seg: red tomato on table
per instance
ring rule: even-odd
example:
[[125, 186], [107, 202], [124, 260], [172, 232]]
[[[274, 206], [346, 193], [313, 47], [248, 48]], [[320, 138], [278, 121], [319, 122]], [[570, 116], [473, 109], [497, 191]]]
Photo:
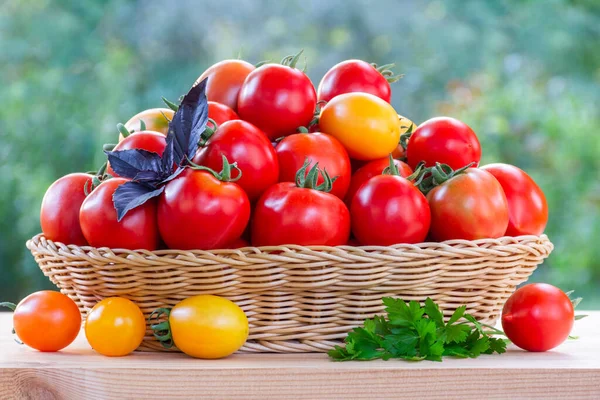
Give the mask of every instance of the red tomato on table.
[[533, 235], [540, 235], [544, 232], [548, 219], [548, 208], [545, 196], [543, 192], [531, 177], [518, 167], [506, 164], [497, 163], [487, 165], [481, 168], [490, 173], [496, 178], [502, 187], [506, 196], [508, 202], [509, 216], [509, 222], [506, 234], [508, 236]]
[[411, 168], [415, 169], [419, 162], [424, 161], [427, 168], [433, 166], [437, 163], [448, 165], [455, 170], [466, 166], [473, 162], [476, 167], [481, 159], [481, 149], [479, 141], [476, 135], [470, 127], [457, 119], [446, 117], [437, 117], [426, 121], [419, 125], [409, 139], [406, 151], [407, 161]]
[[156, 212], [156, 199], [151, 199], [139, 206], [129, 211], [119, 223], [113, 201], [113, 195], [117, 188], [129, 180], [122, 178], [113, 178], [103, 182], [91, 192], [82, 204], [79, 217], [83, 233], [89, 244], [94, 247], [120, 248], [134, 250], [139, 249], [154, 250], [158, 248], [160, 240], [157, 223]]
[[73, 173], [60, 178], [51, 185], [46, 192], [42, 201], [40, 216], [40, 224], [45, 238], [52, 241], [81, 246], [88, 245], [80, 226], [79, 217], [79, 210], [86, 197], [85, 190], [86, 185], [91, 190], [92, 175], [83, 173]]
[[[389, 158], [382, 158], [371, 161], [359, 168], [352, 176], [347, 194], [345, 198], [346, 204], [350, 205], [355, 194], [361, 186], [371, 178], [375, 176], [382, 175], [382, 173], [389, 165]], [[400, 176], [405, 177], [405, 178], [411, 175], [414, 171], [405, 163], [395, 159], [394, 162], [399, 171]]]
[[[280, 141], [276, 149], [277, 155], [279, 162], [279, 182], [294, 182], [298, 170], [303, 166], [306, 159], [311, 161], [311, 166], [316, 163], [328, 172], [331, 177], [336, 177], [332, 189], [330, 193], [343, 199], [348, 189], [350, 183], [351, 173], [351, 166], [349, 157], [343, 145], [336, 139], [332, 136], [320, 133], [297, 133], [289, 136]], [[317, 183], [318, 186], [324, 182], [323, 177], [319, 176]]]
[[427, 195], [431, 211], [431, 222], [430, 235], [433, 240], [440, 241], [455, 239], [473, 240], [487, 238], [498, 238], [505, 234], [509, 219], [508, 206], [505, 194], [497, 180], [489, 173], [483, 170], [475, 168], [469, 168], [465, 172], [452, 177], [430, 191]]
[[277, 155], [271, 143], [262, 131], [250, 123], [242, 120], [235, 120], [227, 122], [220, 126], [194, 158], [193, 162], [200, 165], [206, 166], [214, 170], [220, 170], [223, 164], [222, 155], [232, 162], [236, 162], [238, 167], [242, 172], [242, 177], [235, 182], [246, 192], [250, 201], [255, 201], [269, 187], [278, 182], [279, 172], [279, 165]]

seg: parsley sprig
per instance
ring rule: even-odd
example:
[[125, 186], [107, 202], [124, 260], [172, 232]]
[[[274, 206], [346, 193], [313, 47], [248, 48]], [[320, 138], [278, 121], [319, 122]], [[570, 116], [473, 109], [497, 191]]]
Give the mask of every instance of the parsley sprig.
[[458, 307], [448, 321], [444, 322], [443, 315], [438, 305], [428, 297], [423, 307], [416, 300], [406, 303], [402, 299], [383, 298], [383, 302], [386, 307], [387, 317], [379, 316], [365, 320], [362, 327], [354, 328], [346, 338], [344, 347], [337, 346], [327, 353], [332, 359], [338, 361], [384, 359], [398, 358], [415, 361], [424, 360], [441, 361], [443, 356], [449, 356], [465, 358], [470, 357], [474, 358], [482, 354], [504, 353], [506, 349], [506, 340], [494, 337], [491, 335], [504, 335], [503, 332], [493, 327], [479, 322], [472, 316], [466, 313], [466, 306]]

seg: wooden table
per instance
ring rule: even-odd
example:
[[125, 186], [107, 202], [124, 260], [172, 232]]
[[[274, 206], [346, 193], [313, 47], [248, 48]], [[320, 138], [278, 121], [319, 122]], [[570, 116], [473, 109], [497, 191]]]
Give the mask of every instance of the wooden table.
[[181, 354], [138, 353], [122, 358], [107, 358], [94, 353], [82, 335], [68, 348], [58, 353], [41, 353], [15, 343], [11, 334], [11, 313], [0, 313], [0, 399], [149, 399], [153, 398], [250, 399], [406, 399], [449, 398], [472, 399], [600, 399], [600, 312], [589, 312], [590, 316], [577, 322], [573, 333], [580, 336], [579, 340], [566, 342], [553, 351], [544, 353], [528, 353], [512, 347], [503, 355], [482, 356], [476, 359], [448, 359], [442, 362], [373, 361], [369, 362], [330, 362], [324, 354], [240, 354], [221, 360], [196, 360]]

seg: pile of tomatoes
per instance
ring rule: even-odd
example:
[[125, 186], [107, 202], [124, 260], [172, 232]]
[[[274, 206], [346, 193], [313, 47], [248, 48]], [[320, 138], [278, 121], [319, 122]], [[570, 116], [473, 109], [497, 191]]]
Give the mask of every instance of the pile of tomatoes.
[[[526, 173], [513, 165], [493, 164], [480, 167], [481, 149], [476, 133], [466, 124], [454, 118], [437, 117], [416, 125], [392, 108], [390, 82], [398, 79], [388, 69], [357, 60], [348, 60], [331, 67], [316, 89], [304, 71], [297, 66], [301, 54], [284, 58], [280, 64], [268, 63], [257, 67], [243, 60], [226, 60], [209, 67], [196, 82], [204, 82], [210, 122], [182, 172], [164, 182], [164, 188], [135, 203], [124, 217], [118, 216], [112, 199], [117, 189], [132, 178], [121, 178], [110, 164], [97, 175], [77, 173], [62, 177], [49, 188], [42, 203], [41, 226], [46, 239], [68, 244], [131, 249], [208, 249], [287, 245], [388, 245], [457, 239], [471, 240], [543, 233], [549, 213], [543, 192]], [[135, 115], [122, 127], [119, 142], [112, 151], [138, 149], [161, 155], [165, 150], [167, 133], [179, 106], [168, 101], [169, 108], [150, 109]]]

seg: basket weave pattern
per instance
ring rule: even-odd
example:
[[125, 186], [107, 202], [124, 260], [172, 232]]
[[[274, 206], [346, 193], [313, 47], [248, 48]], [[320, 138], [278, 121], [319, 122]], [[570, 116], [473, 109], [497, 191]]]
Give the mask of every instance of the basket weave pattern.
[[[146, 316], [159, 307], [169, 307], [188, 297], [200, 294], [211, 294], [223, 296], [237, 303], [246, 313], [250, 322], [250, 338], [241, 351], [256, 352], [325, 352], [340, 341], [351, 328], [362, 324], [363, 320], [383, 311], [381, 297], [390, 296], [422, 301], [429, 297], [436, 301], [448, 316], [459, 306], [464, 305], [477, 319], [489, 323], [496, 321], [506, 300], [520, 283], [524, 282], [554, 248], [546, 236], [507, 237], [474, 241], [455, 240], [442, 243], [428, 243], [408, 245], [356, 247], [286, 246], [205, 251], [160, 250], [155, 252], [72, 246], [49, 241], [39, 234], [26, 243], [44, 274], [66, 294], [76, 302], [83, 314], [103, 298], [117, 296], [129, 298], [138, 304]], [[164, 350], [149, 332], [139, 350], [156, 351]]]

